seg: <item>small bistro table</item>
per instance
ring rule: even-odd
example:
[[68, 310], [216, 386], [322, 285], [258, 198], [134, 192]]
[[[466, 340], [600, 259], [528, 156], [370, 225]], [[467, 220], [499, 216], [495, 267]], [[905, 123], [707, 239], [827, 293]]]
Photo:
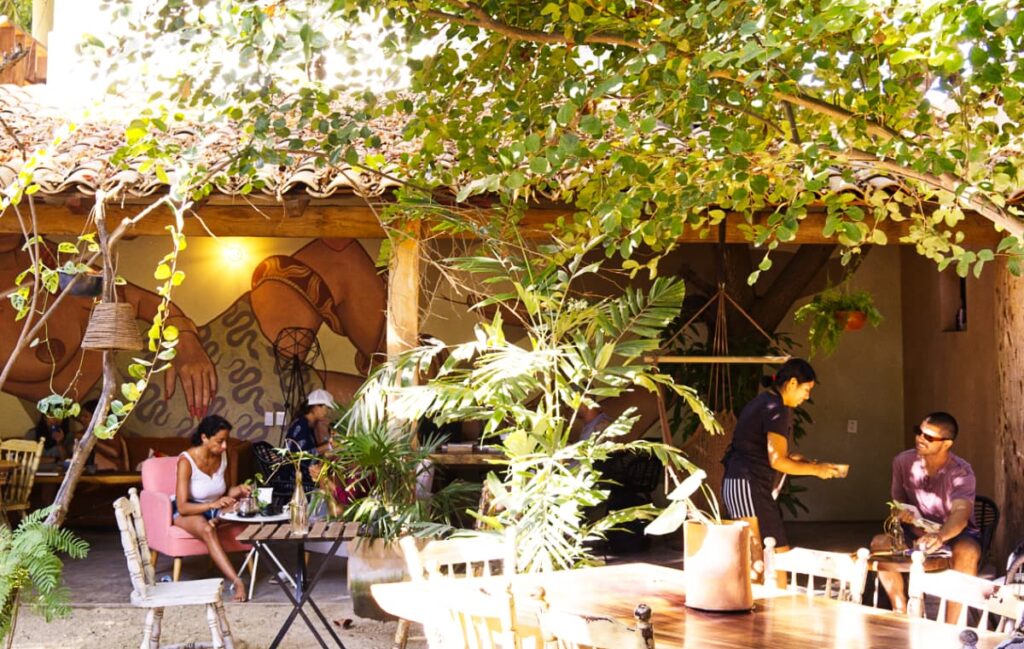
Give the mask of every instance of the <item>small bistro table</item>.
[[[279, 585], [293, 604], [293, 608], [268, 649], [276, 649], [281, 642], [297, 616], [302, 618], [322, 648], [327, 649], [328, 645], [312, 621], [303, 609], [308, 603], [338, 648], [346, 648], [312, 597], [313, 592], [323, 573], [330, 558], [334, 556], [341, 544], [354, 538], [358, 530], [358, 524], [341, 522], [316, 521], [310, 523], [308, 533], [301, 535], [293, 534], [289, 522], [258, 522], [249, 524], [236, 538], [241, 542], [250, 542], [267, 560], [276, 563], [276, 558], [269, 548], [271, 544], [295, 544], [297, 554], [297, 563], [293, 590], [283, 581], [279, 581]], [[332, 544], [330, 550], [311, 580], [307, 579], [305, 560], [305, 543], [324, 540]]]
[[[879, 603], [880, 581], [878, 575], [878, 571], [887, 571], [903, 573], [909, 573], [912, 565], [911, 557], [903, 554], [894, 554], [890, 552], [872, 553], [868, 559], [868, 570], [875, 572], [873, 599], [873, 606], [877, 608]], [[923, 567], [926, 572], [933, 572], [945, 570], [950, 567], [949, 557], [941, 555], [926, 555]]]
[[[255, 524], [280, 523], [288, 521], [289, 515], [285, 513], [266, 515], [259, 515], [244, 517], [234, 512], [228, 512], [220, 515], [221, 519], [231, 522], [251, 525]], [[248, 599], [252, 601], [255, 587], [260, 550], [258, 545], [254, 543], [242, 563], [242, 567], [239, 571], [239, 576], [248, 568], [250, 576], [248, 594]], [[278, 571], [294, 589], [295, 582], [269, 547], [264, 546], [265, 552], [273, 561]]]

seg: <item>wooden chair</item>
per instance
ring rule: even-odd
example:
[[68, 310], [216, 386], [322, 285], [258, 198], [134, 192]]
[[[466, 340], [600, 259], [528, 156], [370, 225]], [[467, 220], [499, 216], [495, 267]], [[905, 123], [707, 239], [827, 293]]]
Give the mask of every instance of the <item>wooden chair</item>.
[[7, 512], [17, 511], [22, 518], [28, 512], [30, 496], [40, 461], [44, 444], [43, 440], [33, 441], [17, 439], [9, 439], [0, 443], [0, 459], [17, 462], [19, 466], [11, 471], [7, 484], [3, 488], [3, 499], [4, 507]]
[[[776, 542], [774, 538], [768, 536], [765, 540], [764, 560], [765, 564], [765, 583], [771, 586], [778, 584], [777, 577], [779, 571], [790, 573], [786, 589], [792, 591], [804, 591], [809, 595], [821, 594], [841, 600], [861, 603], [867, 578], [869, 550], [861, 547], [855, 557], [842, 553], [822, 551], [796, 547], [784, 553], [775, 553]], [[819, 591], [815, 589], [815, 578], [825, 579], [824, 589]], [[799, 575], [806, 576], [805, 586], [799, 586]]]
[[434, 630], [440, 632], [440, 637], [428, 638], [428, 646], [435, 647], [477, 649], [522, 649], [520, 634], [515, 625], [516, 615], [511, 583], [507, 582], [491, 590], [478, 589], [468, 593], [462, 598], [447, 602], [447, 619], [442, 619]]
[[[162, 619], [165, 608], [169, 606], [194, 605], [204, 606], [215, 649], [233, 649], [233, 642], [222, 602], [223, 580], [219, 578], [182, 582], [156, 582], [139, 501], [137, 489], [131, 488], [127, 497], [119, 498], [114, 504], [115, 512], [133, 587], [131, 598], [132, 605], [148, 609], [140, 649], [159, 649]], [[211, 646], [195, 644], [190, 646]]]
[[917, 551], [912, 554], [912, 561], [908, 591], [908, 615], [912, 617], [925, 617], [925, 596], [931, 595], [938, 598], [939, 603], [936, 621], [945, 622], [947, 606], [951, 603], [960, 604], [960, 612], [955, 624], [962, 626], [968, 625], [968, 608], [975, 608], [981, 613], [976, 628], [988, 629], [989, 616], [998, 616], [1000, 628], [1007, 623], [1016, 624], [1024, 609], [1011, 590], [1004, 588], [1002, 594], [998, 584], [982, 578], [951, 570], [927, 573], [924, 569], [925, 554]]
[[[415, 537], [404, 537], [400, 541], [408, 572], [412, 581], [419, 581], [442, 578], [458, 578], [515, 573], [515, 532], [511, 528], [503, 535], [483, 533], [450, 539], [430, 541], [421, 550]], [[408, 639], [409, 623], [400, 619], [395, 638], [394, 649], [404, 649]], [[427, 628], [427, 635], [437, 638], [441, 632]]]
[[982, 495], [976, 495], [974, 503], [974, 517], [980, 533], [980, 546], [981, 552], [978, 566], [980, 575], [990, 578], [994, 578], [996, 574], [996, 568], [988, 565], [989, 554], [994, 536], [1000, 521], [1000, 510], [992, 499]]
[[650, 607], [642, 603], [634, 608], [635, 628], [631, 628], [611, 618], [588, 615], [583, 615], [551, 610], [544, 598], [543, 588], [534, 595], [540, 599], [538, 620], [545, 648], [553, 649], [655, 649], [653, 625], [651, 621], [652, 613]]

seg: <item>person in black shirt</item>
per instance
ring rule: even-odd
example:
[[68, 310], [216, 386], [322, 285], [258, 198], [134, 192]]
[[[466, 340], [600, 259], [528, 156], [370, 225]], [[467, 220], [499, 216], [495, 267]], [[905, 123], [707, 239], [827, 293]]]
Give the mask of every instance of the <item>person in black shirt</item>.
[[804, 359], [792, 358], [782, 365], [774, 376], [763, 381], [768, 390], [761, 393], [743, 408], [734, 430], [732, 441], [723, 460], [725, 470], [722, 493], [724, 504], [731, 519], [748, 521], [759, 548], [762, 537], [774, 536], [779, 551], [788, 550], [788, 542], [776, 498], [784, 475], [811, 475], [826, 479], [845, 477], [845, 466], [808, 460], [789, 451], [792, 422], [792, 410], [808, 399], [816, 379], [813, 367]]

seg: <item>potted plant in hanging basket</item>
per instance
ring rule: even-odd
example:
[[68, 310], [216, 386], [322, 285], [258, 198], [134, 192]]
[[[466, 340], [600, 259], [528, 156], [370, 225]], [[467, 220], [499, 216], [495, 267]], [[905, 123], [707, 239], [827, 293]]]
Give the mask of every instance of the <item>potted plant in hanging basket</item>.
[[820, 351], [830, 356], [836, 349], [842, 332], [860, 330], [867, 321], [875, 328], [882, 322], [882, 315], [875, 306], [871, 294], [865, 291], [851, 291], [833, 286], [815, 295], [809, 303], [799, 308], [794, 315], [797, 322], [810, 321], [808, 336], [811, 357]]
[[[750, 530], [747, 522], [722, 520], [713, 494], [705, 482], [706, 473], [700, 469], [678, 484], [668, 496], [670, 505], [646, 527], [646, 533], [659, 535], [673, 532], [682, 526], [684, 531], [685, 606], [701, 610], [727, 612], [744, 612], [753, 609], [753, 600], [751, 576]], [[704, 512], [694, 505], [691, 498], [701, 490], [708, 504], [711, 512]], [[669, 471], [669, 476], [675, 479], [675, 475]]]

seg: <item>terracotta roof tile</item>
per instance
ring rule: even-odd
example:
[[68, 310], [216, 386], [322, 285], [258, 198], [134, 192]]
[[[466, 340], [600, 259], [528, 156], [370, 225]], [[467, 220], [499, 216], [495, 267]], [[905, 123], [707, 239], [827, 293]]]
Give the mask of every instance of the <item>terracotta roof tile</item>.
[[[44, 194], [78, 193], [92, 195], [99, 189], [110, 192], [119, 187], [127, 198], [147, 197], [165, 191], [166, 187], [152, 170], [143, 173], [130, 163], [128, 169], [112, 167], [110, 159], [123, 140], [125, 124], [114, 120], [96, 119], [76, 124], [76, 131], [39, 166], [35, 179]], [[266, 185], [258, 192], [270, 198], [299, 194], [319, 199], [340, 195], [379, 196], [398, 183], [346, 166], [335, 168], [316, 166], [314, 157], [298, 155], [288, 168], [265, 165], [258, 174]], [[47, 103], [44, 96], [45, 87], [0, 85], [0, 115], [24, 145], [33, 148], [46, 145], [67, 120], [61, 110]], [[195, 125], [180, 125], [163, 137], [185, 146], [199, 145], [207, 163], [211, 166], [230, 154], [241, 138], [240, 133], [226, 125], [219, 125], [206, 131]], [[382, 154], [386, 165], [397, 162], [402, 154], [415, 152], [416, 142], [406, 140], [402, 133], [404, 124], [399, 118], [383, 118], [370, 124], [381, 145], [374, 153]], [[869, 168], [854, 169], [853, 183], [837, 173], [829, 182], [830, 190], [862, 195], [873, 188], [891, 192], [910, 189], [898, 181]], [[20, 151], [5, 129], [0, 129], [0, 185], [6, 185], [14, 179], [22, 163]], [[241, 195], [246, 179], [221, 179], [215, 182], [217, 193], [229, 196]], [[1024, 203], [1024, 187], [1007, 197], [1011, 203]]]

